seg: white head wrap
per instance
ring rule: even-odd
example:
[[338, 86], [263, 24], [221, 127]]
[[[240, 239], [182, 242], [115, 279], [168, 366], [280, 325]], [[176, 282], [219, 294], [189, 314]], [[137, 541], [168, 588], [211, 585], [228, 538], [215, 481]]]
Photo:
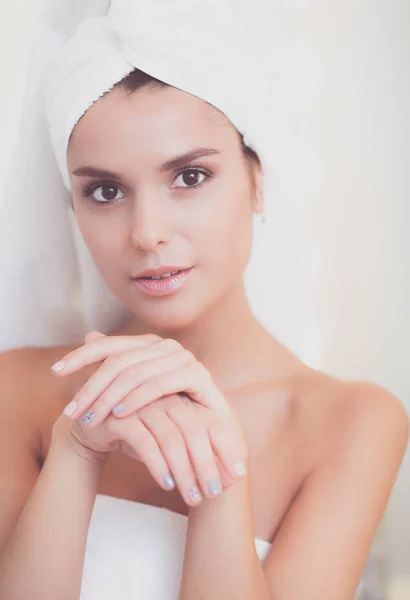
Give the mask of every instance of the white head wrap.
[[279, 35], [278, 22], [283, 26], [279, 3], [266, 0], [244, 1], [236, 0], [168, 0], [112, 0], [106, 15], [86, 20], [78, 28], [51, 66], [46, 94], [46, 113], [53, 146], [65, 183], [69, 187], [66, 159], [69, 137], [77, 121], [92, 104], [136, 67], [156, 78], [205, 100], [221, 110], [244, 136], [245, 143], [263, 155], [268, 153], [271, 140], [265, 133], [269, 122], [272, 135], [275, 70], [272, 37], [277, 43]]
[[158, 79], [206, 100], [224, 113], [244, 136], [244, 142], [259, 154], [265, 174], [265, 198], [278, 193], [278, 182], [275, 178], [275, 162], [280, 156], [281, 127], [284, 116], [280, 86], [283, 64], [280, 48], [285, 36], [288, 13], [284, 0], [167, 0], [50, 0], [39, 22], [29, 67], [23, 115], [12, 167], [2, 206], [0, 225], [0, 265], [3, 282], [0, 294], [0, 350], [12, 347], [53, 345], [63, 343], [83, 343], [85, 333], [91, 329], [108, 332], [132, 316], [105, 285], [81, 236], [69, 203], [69, 183], [66, 160], [68, 141], [75, 124], [92, 104], [136, 67]]

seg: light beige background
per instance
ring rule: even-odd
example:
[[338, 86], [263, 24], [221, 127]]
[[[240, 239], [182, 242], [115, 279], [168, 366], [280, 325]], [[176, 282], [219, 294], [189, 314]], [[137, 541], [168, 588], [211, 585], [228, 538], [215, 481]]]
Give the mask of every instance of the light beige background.
[[[316, 143], [324, 159], [324, 168], [321, 181], [304, 206], [305, 235], [313, 240], [319, 251], [321, 268], [315, 291], [319, 320], [316, 334], [311, 339], [318, 349], [312, 351], [312, 362], [338, 376], [353, 379], [368, 379], [383, 385], [400, 397], [410, 411], [410, 321], [408, 314], [410, 303], [410, 239], [408, 232], [410, 225], [409, 171], [410, 167], [410, 6], [409, 0], [320, 0], [312, 2], [292, 0], [294, 5], [309, 5], [295, 20], [294, 32], [315, 51], [325, 69], [325, 83], [316, 98], [295, 116], [295, 131]], [[0, 191], [4, 183], [19, 117], [32, 22], [45, 0], [2, 0], [0, 7], [0, 79], [1, 83], [0, 106]], [[410, 458], [407, 452], [382, 528], [383, 550], [389, 558], [391, 600], [410, 599]]]

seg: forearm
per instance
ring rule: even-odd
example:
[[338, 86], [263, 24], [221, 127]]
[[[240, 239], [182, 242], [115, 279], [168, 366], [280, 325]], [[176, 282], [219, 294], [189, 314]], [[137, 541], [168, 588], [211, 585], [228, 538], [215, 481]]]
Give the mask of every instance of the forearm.
[[260, 561], [255, 549], [252, 513], [247, 477], [225, 490], [218, 499], [206, 500], [199, 507], [191, 509], [188, 524], [187, 539], [182, 579], [179, 600], [224, 600], [229, 597], [238, 600], [274, 600], [269, 590]]
[[69, 445], [59, 440], [53, 440], [47, 458], [37, 481], [0, 559], [0, 598], [10, 600], [56, 600], [79, 600], [86, 539], [98, 485], [99, 477], [103, 461], [93, 460], [92, 454], [78, 453]]

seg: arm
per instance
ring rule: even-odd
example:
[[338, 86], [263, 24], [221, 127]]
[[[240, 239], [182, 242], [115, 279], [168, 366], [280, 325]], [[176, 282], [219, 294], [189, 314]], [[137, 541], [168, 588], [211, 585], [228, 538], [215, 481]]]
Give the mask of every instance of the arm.
[[28, 598], [47, 600], [75, 600], [79, 597], [86, 539], [96, 493], [101, 466], [100, 457], [83, 449], [74, 448], [68, 436], [53, 434], [48, 456], [40, 473], [35, 452], [35, 429], [33, 425], [35, 413], [28, 399], [28, 390], [21, 396], [24, 391], [20, 382], [26, 380], [33, 386], [32, 367], [23, 351], [10, 351], [0, 355], [0, 410], [1, 414], [0, 451], [0, 492], [1, 496], [0, 547], [0, 583], [1, 597], [10, 600], [22, 600]]
[[249, 491], [245, 482], [236, 483], [220, 500], [190, 510], [186, 551], [180, 596], [180, 600], [220, 600], [230, 597], [243, 600], [351, 600], [356, 590], [375, 534], [387, 504], [408, 440], [408, 417], [403, 407], [396, 398], [381, 388], [368, 384], [352, 384], [357, 401], [349, 424], [325, 458], [310, 473], [280, 526], [270, 552], [262, 566], [256, 558], [253, 535]]
[[[203, 501], [200, 506], [190, 510], [182, 580], [179, 600], [224, 600], [229, 597], [238, 600], [277, 600], [272, 595], [256, 551], [254, 543], [253, 518], [250, 499], [249, 478], [245, 479], [224, 490], [223, 494], [217, 499]], [[288, 600], [288, 596], [284, 596], [279, 599]]]

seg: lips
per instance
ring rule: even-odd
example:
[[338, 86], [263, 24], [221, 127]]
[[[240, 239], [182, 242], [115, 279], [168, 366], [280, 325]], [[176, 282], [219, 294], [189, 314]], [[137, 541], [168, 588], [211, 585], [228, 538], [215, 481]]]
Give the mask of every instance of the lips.
[[145, 279], [155, 277], [159, 277], [165, 274], [173, 274], [188, 270], [191, 267], [187, 266], [164, 265], [156, 268], [147, 269], [132, 277], [134, 279]]
[[158, 279], [153, 279], [149, 277], [139, 277], [134, 279], [140, 290], [144, 291], [147, 294], [153, 296], [167, 296], [174, 293], [181, 288], [188, 278], [192, 270], [192, 268], [180, 270], [174, 275]]
[[141, 277], [138, 279], [153, 280], [160, 280], [165, 279], [176, 275], [181, 271], [172, 271], [174, 272], [165, 273], [161, 275], [157, 276], [145, 277]]

